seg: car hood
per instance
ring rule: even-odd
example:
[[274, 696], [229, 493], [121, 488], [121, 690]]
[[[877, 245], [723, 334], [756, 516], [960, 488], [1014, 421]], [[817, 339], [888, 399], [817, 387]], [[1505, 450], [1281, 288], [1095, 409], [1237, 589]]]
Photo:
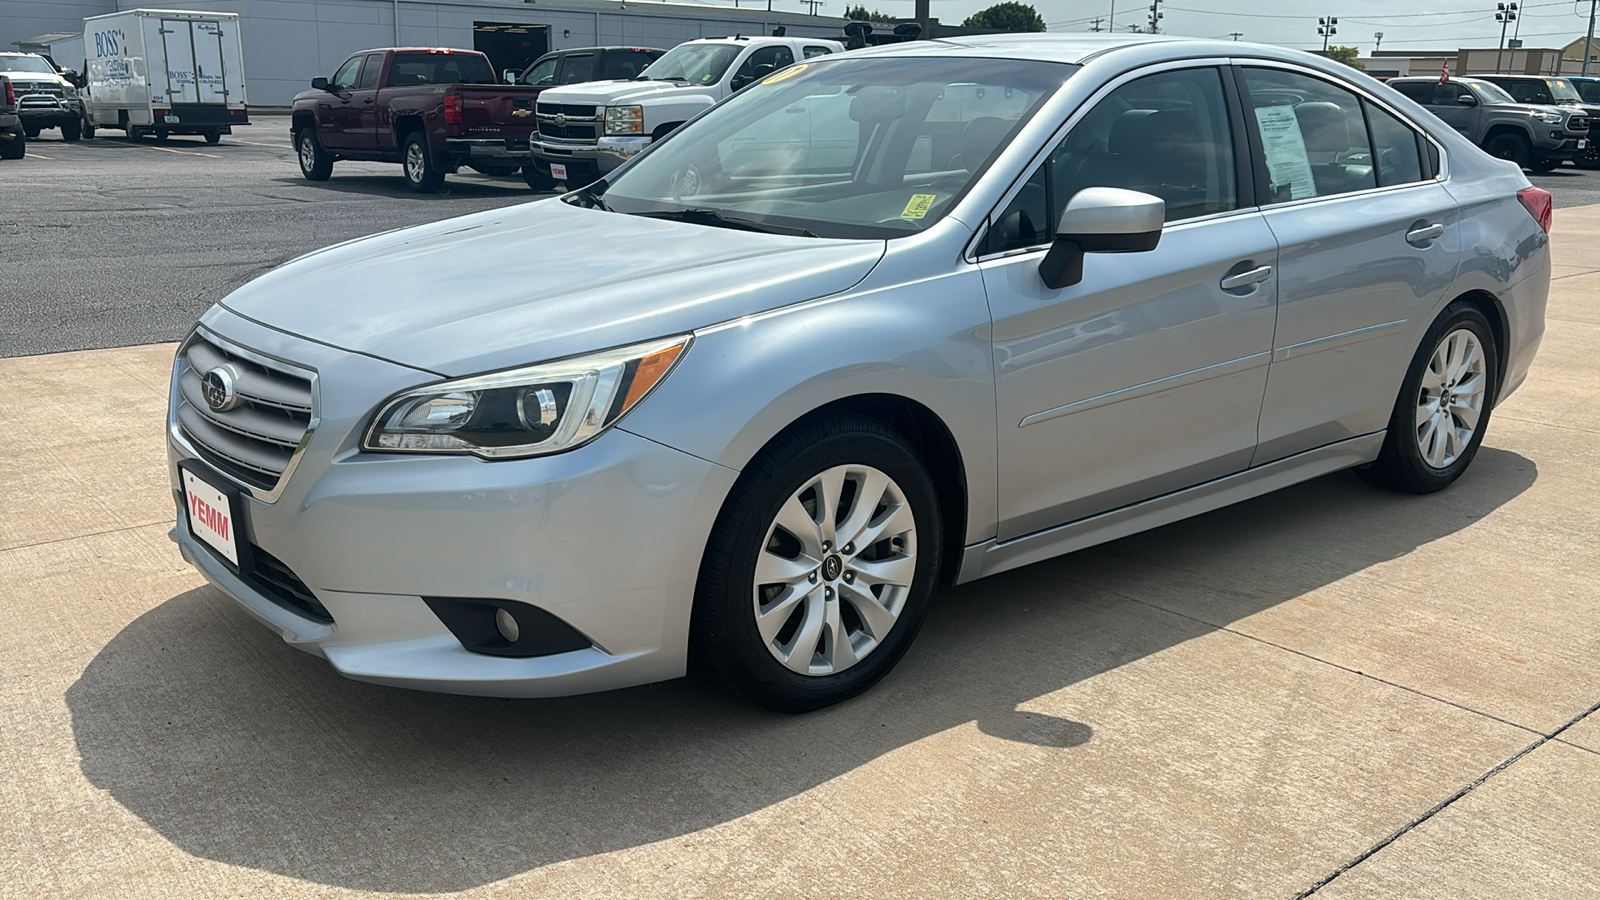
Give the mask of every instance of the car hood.
[[716, 85], [695, 85], [684, 82], [615, 80], [604, 82], [596, 82], [550, 89], [540, 95], [540, 102], [581, 105], [613, 105], [626, 101], [635, 102], [661, 96], [685, 96], [695, 94], [698, 87], [701, 92], [715, 90]]
[[578, 208], [554, 198], [350, 241], [300, 257], [232, 292], [220, 305], [257, 322], [316, 341], [445, 375], [463, 375], [550, 360], [688, 331], [846, 290], [864, 278], [884, 253], [885, 241], [849, 241], [762, 234]]
[[4, 76], [13, 82], [28, 82], [32, 83], [47, 82], [63, 86], [69, 84], [64, 78], [56, 74], [50, 74], [28, 71], [9, 71], [0, 66], [0, 76]]

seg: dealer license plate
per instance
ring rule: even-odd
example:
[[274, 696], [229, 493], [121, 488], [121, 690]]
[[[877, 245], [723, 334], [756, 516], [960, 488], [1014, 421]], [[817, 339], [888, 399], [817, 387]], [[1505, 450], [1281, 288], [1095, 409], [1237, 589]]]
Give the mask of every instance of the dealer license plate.
[[1577, 149], [1582, 150], [1586, 149], [1588, 144], [1587, 139], [1578, 139], [1577, 144]]
[[214, 550], [237, 568], [240, 562], [237, 538], [237, 525], [232, 502], [227, 493], [195, 475], [185, 467], [182, 472], [187, 517], [191, 533]]
[[552, 179], [559, 181], [565, 181], [567, 178], [567, 167], [563, 164], [552, 163], [550, 166]]

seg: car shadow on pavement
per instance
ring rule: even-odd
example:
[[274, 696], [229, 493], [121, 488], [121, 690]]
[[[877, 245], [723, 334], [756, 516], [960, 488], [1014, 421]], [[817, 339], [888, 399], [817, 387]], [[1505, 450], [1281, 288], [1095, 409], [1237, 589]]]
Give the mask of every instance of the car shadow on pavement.
[[399, 167], [395, 166], [393, 175], [365, 174], [340, 175], [337, 171], [327, 181], [311, 183], [300, 177], [282, 177], [271, 180], [284, 185], [294, 185], [309, 190], [328, 191], [400, 198], [412, 198], [423, 201], [445, 198], [499, 198], [517, 194], [527, 200], [556, 196], [556, 192], [536, 192], [527, 187], [520, 176], [504, 178], [478, 177], [447, 177], [440, 193], [420, 193], [411, 190], [401, 176]]
[[[923, 738], [972, 723], [994, 738], [1039, 745], [1070, 768], [1077, 748], [1095, 737], [1095, 725], [1026, 711], [1023, 704], [1233, 623], [1463, 529], [1524, 492], [1538, 477], [1534, 463], [1514, 453], [1484, 447], [1470, 473], [1450, 490], [1422, 498], [1370, 489], [1349, 473], [1329, 476], [1172, 526], [942, 592], [919, 639], [894, 673], [865, 696], [818, 713], [795, 717], [773, 715], [693, 679], [576, 698], [512, 701], [437, 695], [359, 684], [340, 678], [320, 659], [291, 650], [214, 589], [200, 588], [172, 598], [132, 622], [106, 645], [66, 693], [84, 775], [181, 850], [196, 856], [331, 886], [390, 892], [450, 892], [483, 885], [547, 865], [691, 834], [786, 801]], [[1166, 602], [1186, 605], [1182, 616], [1162, 608]]]

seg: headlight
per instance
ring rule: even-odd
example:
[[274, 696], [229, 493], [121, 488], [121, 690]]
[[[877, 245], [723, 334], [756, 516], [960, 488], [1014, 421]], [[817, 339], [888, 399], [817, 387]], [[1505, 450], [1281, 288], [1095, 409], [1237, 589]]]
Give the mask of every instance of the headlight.
[[582, 357], [439, 383], [404, 392], [383, 404], [361, 445], [368, 451], [470, 454], [489, 459], [517, 458], [547, 454], [575, 448], [595, 438], [634, 407], [668, 374], [691, 342], [687, 335]]
[[643, 133], [643, 125], [642, 108], [638, 106], [617, 106], [605, 108], [605, 135], [626, 135]]
[[62, 84], [64, 91], [64, 95], [70, 98], [74, 98], [78, 96], [78, 89], [73, 85], [69, 83]]
[[1543, 123], [1554, 125], [1563, 123], [1565, 120], [1561, 114], [1544, 112], [1535, 112], [1531, 114], [1540, 119]]

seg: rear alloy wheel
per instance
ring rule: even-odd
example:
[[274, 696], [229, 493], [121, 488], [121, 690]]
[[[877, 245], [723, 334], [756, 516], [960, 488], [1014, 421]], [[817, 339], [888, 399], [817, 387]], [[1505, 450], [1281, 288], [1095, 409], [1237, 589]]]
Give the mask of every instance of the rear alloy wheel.
[[874, 418], [844, 416], [803, 427], [779, 439], [748, 466], [724, 507], [707, 547], [697, 591], [694, 632], [697, 654], [724, 683], [770, 709], [793, 713], [813, 710], [853, 697], [882, 678], [906, 651], [926, 614], [937, 574], [941, 543], [937, 503], [928, 473], [903, 438]]
[[1479, 308], [1459, 302], [1449, 307], [1431, 329], [1419, 348], [1392, 415], [1379, 458], [1359, 473], [1370, 482], [1412, 493], [1430, 493], [1448, 486], [1467, 469], [1481, 444], [1493, 406], [1498, 357], [1492, 330]]
[[297, 157], [303, 175], [306, 179], [314, 181], [324, 181], [330, 177], [333, 161], [331, 157], [321, 146], [313, 129], [308, 127], [301, 130], [297, 136]]
[[444, 175], [435, 166], [424, 135], [419, 132], [413, 132], [405, 140], [402, 156], [403, 174], [410, 188], [417, 192], [438, 192], [443, 185]]
[[1488, 141], [1484, 148], [1490, 156], [1516, 163], [1523, 168], [1530, 168], [1533, 162], [1530, 142], [1526, 137], [1520, 134], [1506, 132], [1497, 135]]

